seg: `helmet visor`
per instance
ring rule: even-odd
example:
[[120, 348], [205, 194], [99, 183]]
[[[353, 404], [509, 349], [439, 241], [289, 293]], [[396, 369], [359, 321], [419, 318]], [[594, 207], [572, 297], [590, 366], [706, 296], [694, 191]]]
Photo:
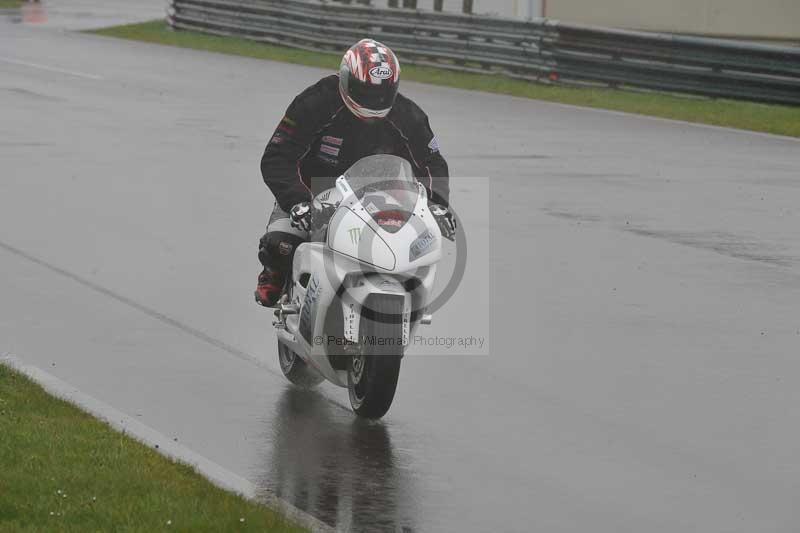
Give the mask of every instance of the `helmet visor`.
[[370, 81], [362, 82], [353, 76], [349, 75], [347, 81], [346, 91], [352, 100], [362, 107], [371, 110], [385, 110], [391, 108], [396, 98], [397, 92], [397, 84], [392, 83], [388, 80], [384, 80], [379, 84], [374, 84]]

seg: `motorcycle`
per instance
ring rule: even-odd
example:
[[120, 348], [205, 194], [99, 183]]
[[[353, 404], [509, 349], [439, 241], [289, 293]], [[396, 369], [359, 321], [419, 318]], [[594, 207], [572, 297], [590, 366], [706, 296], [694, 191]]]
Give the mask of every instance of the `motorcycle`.
[[297, 246], [289, 276], [274, 316], [281, 372], [295, 385], [309, 389], [325, 380], [348, 389], [351, 406], [357, 415], [367, 418], [380, 418], [389, 410], [395, 395], [402, 358], [416, 327], [431, 323], [432, 316], [426, 313], [432, 297], [437, 265], [442, 256], [442, 233], [428, 206], [427, 190], [414, 178], [410, 164], [404, 159], [390, 155], [376, 155], [361, 159], [336, 180], [334, 187], [318, 194], [312, 204], [312, 227], [310, 241]]

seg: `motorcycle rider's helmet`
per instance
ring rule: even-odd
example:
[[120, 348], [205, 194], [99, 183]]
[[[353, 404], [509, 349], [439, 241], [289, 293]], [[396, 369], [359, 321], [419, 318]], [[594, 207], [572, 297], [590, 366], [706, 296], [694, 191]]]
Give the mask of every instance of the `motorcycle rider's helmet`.
[[342, 59], [339, 75], [339, 91], [342, 99], [350, 111], [357, 117], [364, 120], [381, 119], [388, 115], [395, 101], [399, 87], [400, 65], [394, 53], [386, 45], [371, 39], [363, 39], [350, 48]]

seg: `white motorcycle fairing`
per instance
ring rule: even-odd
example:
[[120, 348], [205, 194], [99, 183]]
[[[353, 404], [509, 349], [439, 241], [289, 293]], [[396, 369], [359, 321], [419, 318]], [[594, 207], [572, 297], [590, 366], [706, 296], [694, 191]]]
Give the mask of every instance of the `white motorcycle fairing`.
[[[360, 341], [359, 332], [365, 302], [377, 295], [382, 295], [394, 302], [394, 308], [402, 310], [400, 357], [414, 331], [421, 322], [428, 323], [430, 317], [424, 314], [430, 302], [436, 274], [436, 264], [442, 257], [442, 237], [438, 225], [428, 208], [426, 188], [416, 182], [416, 199], [412, 188], [408, 193], [413, 200], [413, 211], [408, 219], [387, 231], [376, 220], [351, 187], [346, 174], [337, 180], [335, 187], [317, 196], [314, 205], [321, 206], [322, 199], [337, 206], [328, 223], [324, 242], [300, 243], [295, 252], [288, 300], [277, 313], [276, 330], [279, 342], [290, 349], [311, 368], [327, 380], [341, 387], [348, 387], [348, 368], [339, 358], [347, 355], [348, 348], [357, 347]], [[383, 155], [371, 158], [395, 158]]]
[[[346, 371], [334, 369], [329, 360], [327, 347], [342, 339], [357, 342], [361, 306], [369, 293], [402, 295], [406, 300], [404, 307], [404, 346], [418, 325], [427, 306], [435, 278], [436, 264], [441, 258], [441, 233], [427, 206], [427, 196], [424, 187], [420, 186], [420, 197], [413, 215], [423, 222], [421, 235], [409, 222], [394, 235], [382, 230], [352, 193], [345, 194], [329, 225], [327, 243], [313, 242], [300, 244], [295, 252], [292, 274], [293, 289], [291, 303], [299, 307], [299, 313], [286, 316], [286, 328], [277, 330], [278, 337], [328, 380], [342, 387], [347, 387]], [[344, 318], [342, 331], [325, 332], [326, 315], [333, 305], [341, 305]], [[416, 278], [417, 289], [410, 294], [406, 292], [405, 281]], [[337, 179], [337, 188], [341, 191], [351, 191], [344, 177]], [[366, 235], [374, 235], [369, 249], [359, 247], [360, 242], [369, 242]], [[419, 310], [411, 321], [412, 309]], [[348, 290], [341, 292], [336, 282]]]

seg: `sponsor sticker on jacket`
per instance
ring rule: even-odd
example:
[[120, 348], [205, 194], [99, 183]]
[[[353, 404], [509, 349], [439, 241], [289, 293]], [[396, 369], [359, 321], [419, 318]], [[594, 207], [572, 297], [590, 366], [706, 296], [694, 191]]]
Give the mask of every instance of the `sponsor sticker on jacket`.
[[340, 138], [326, 135], [321, 138], [322, 142], [332, 145], [337, 146], [341, 146], [343, 142], [343, 138]]
[[320, 147], [320, 152], [333, 156], [338, 156], [340, 151], [340, 149], [325, 144], [321, 144]]

